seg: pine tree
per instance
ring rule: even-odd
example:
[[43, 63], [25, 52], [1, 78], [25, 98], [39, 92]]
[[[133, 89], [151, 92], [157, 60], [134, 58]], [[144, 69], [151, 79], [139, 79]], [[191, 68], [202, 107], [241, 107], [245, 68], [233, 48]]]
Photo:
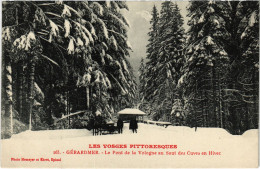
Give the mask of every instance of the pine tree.
[[146, 69], [145, 73], [146, 79], [145, 92], [146, 90], [145, 99], [150, 102], [150, 106], [155, 105], [157, 110], [152, 110], [156, 113], [152, 115], [157, 119], [164, 118], [164, 120], [169, 120], [173, 102], [178, 100], [178, 96], [176, 90], [177, 82], [180, 76], [180, 69], [183, 63], [184, 34], [183, 23], [183, 19], [181, 15], [180, 16], [180, 11], [176, 3], [170, 2], [163, 2], [160, 17], [158, 17], [157, 11], [155, 7], [153, 9], [153, 17], [151, 21], [152, 26], [149, 35], [150, 36], [149, 43], [147, 47], [147, 58]]
[[[14, 91], [16, 97], [22, 100], [20, 106], [14, 106], [19, 108], [19, 112], [23, 117], [27, 116], [21, 111], [26, 109], [22, 101], [30, 99], [28, 106], [30, 119], [30, 124], [32, 124], [31, 117], [35, 115], [33, 105], [38, 99], [34, 92], [42, 88], [45, 96], [42, 104], [45, 112], [47, 112], [47, 121], [57, 117], [74, 110], [78, 110], [86, 107], [89, 109], [90, 101], [97, 101], [98, 106], [103, 105], [102, 110], [109, 111], [114, 108], [108, 106], [115, 102], [109, 95], [116, 91], [116, 95], [125, 95], [128, 103], [132, 103], [135, 91], [135, 84], [131, 66], [126, 58], [129, 54], [130, 45], [127, 39], [126, 33], [128, 24], [126, 19], [119, 13], [121, 8], [127, 8], [126, 2], [70, 2], [6, 2], [3, 11], [3, 36], [5, 51], [4, 58], [8, 58], [8, 52], [15, 56], [18, 52], [20, 57], [10, 57], [11, 62], [15, 65], [17, 60], [24, 71], [23, 76], [28, 72], [30, 74], [29, 78], [23, 77], [15, 82], [24, 84], [23, 88]], [[85, 87], [85, 106], [82, 106], [81, 98], [83, 97], [82, 87]], [[27, 88], [30, 88], [29, 97], [23, 97]], [[18, 11], [19, 16], [12, 12]], [[20, 76], [15, 70], [14, 75]], [[43, 62], [47, 59], [50, 62]], [[34, 86], [37, 84], [38, 88]]]
[[[200, 122], [197, 124], [202, 123], [199, 125], [207, 126], [208, 123], [214, 126], [220, 126], [221, 124], [219, 118], [222, 114], [222, 108], [216, 104], [221, 103], [220, 93], [217, 93], [217, 87], [220, 87], [224, 82], [217, 77], [221, 77], [225, 74], [227, 67], [228, 57], [226, 52], [223, 47], [222, 39], [228, 35], [224, 28], [225, 27], [225, 23], [222, 18], [219, 17], [218, 12], [221, 8], [221, 3], [209, 1], [210, 2], [191, 2], [189, 8], [189, 15], [191, 18], [188, 24], [190, 26], [188, 43], [187, 52], [188, 56], [186, 64], [188, 65], [184, 76], [187, 81], [186, 81], [189, 88], [188, 92], [194, 91], [194, 93], [190, 93], [188, 99], [195, 105], [196, 105], [194, 114]], [[210, 115], [209, 112], [213, 112]], [[210, 109], [205, 109], [207, 107]], [[210, 98], [209, 100], [206, 98]]]
[[[227, 96], [227, 102], [228, 108], [227, 110], [232, 118], [227, 121], [232, 124], [227, 127], [233, 132], [239, 134], [248, 129], [255, 128], [258, 126], [257, 122], [256, 114], [258, 111], [257, 105], [258, 103], [258, 86], [256, 85], [259, 81], [257, 74], [258, 74], [258, 68], [257, 66], [259, 62], [258, 54], [259, 52], [259, 43], [256, 37], [260, 36], [259, 35], [259, 7], [259, 2], [229, 2], [227, 9], [227, 17], [225, 17], [225, 21], [229, 23], [226, 29], [227, 29], [230, 35], [226, 43], [226, 50], [230, 57], [230, 70], [227, 77], [229, 79], [228, 83], [228, 87], [224, 95]], [[255, 50], [251, 50], [253, 45]], [[255, 121], [251, 119], [256, 119]]]
[[[144, 97], [145, 97], [146, 91], [146, 72], [144, 60], [145, 59], [141, 58], [141, 62], [138, 73], [139, 73], [139, 86], [138, 91], [139, 95], [138, 99], [139, 101], [138, 107], [139, 109], [139, 105], [143, 111], [145, 106], [144, 105], [146, 101]], [[147, 111], [146, 109], [145, 111]]]
[[[259, 11], [257, 2], [220, 2], [210, 1], [208, 2], [191, 2], [188, 8], [189, 12], [188, 16], [191, 17], [188, 23], [190, 25], [188, 42], [188, 46], [186, 52], [187, 57], [184, 68], [182, 70], [183, 74], [178, 83], [178, 87], [184, 94], [184, 98], [185, 102], [184, 107], [189, 114], [189, 118], [194, 120], [188, 123], [196, 123], [197, 126], [214, 126], [226, 128], [232, 133], [240, 134], [245, 130], [251, 127], [255, 127], [251, 119], [255, 114], [250, 112], [255, 112], [256, 95], [249, 91], [258, 91], [257, 87], [252, 85], [258, 82], [258, 78], [251, 76], [259, 71], [248, 73], [258, 65], [258, 60], [255, 56], [259, 53], [251, 50], [250, 46], [253, 45], [255, 49], [259, 48], [256, 38], [258, 35], [258, 26], [258, 22], [256, 13]], [[251, 33], [250, 39], [246, 36]], [[251, 52], [246, 53], [247, 49]]]
[[162, 94], [162, 98], [167, 98], [168, 97], [166, 105], [161, 106], [164, 107], [171, 106], [167, 109], [172, 109], [172, 104], [179, 101], [179, 96], [176, 89], [178, 80], [180, 77], [180, 69], [183, 65], [183, 57], [184, 41], [185, 43], [184, 36], [183, 19], [181, 15], [180, 16], [180, 11], [176, 3], [168, 2], [162, 3], [162, 7], [159, 25], [159, 39], [160, 43], [159, 54], [159, 63], [156, 68], [160, 71], [159, 82], [165, 85], [161, 87], [167, 90], [166, 91], [169, 95], [165, 97]]
[[154, 66], [156, 65], [157, 61], [158, 49], [159, 45], [158, 40], [158, 30], [159, 14], [155, 5], [152, 10], [152, 18], [150, 22], [151, 26], [149, 34], [148, 32], [149, 38], [149, 42], [147, 46], [147, 58], [148, 60], [145, 67], [146, 67], [146, 74], [144, 75], [146, 78], [146, 84], [144, 84], [145, 90], [146, 91], [144, 97], [145, 100], [151, 101], [153, 93], [157, 86], [157, 85], [153, 79], [155, 78], [156, 74], [154, 70]]

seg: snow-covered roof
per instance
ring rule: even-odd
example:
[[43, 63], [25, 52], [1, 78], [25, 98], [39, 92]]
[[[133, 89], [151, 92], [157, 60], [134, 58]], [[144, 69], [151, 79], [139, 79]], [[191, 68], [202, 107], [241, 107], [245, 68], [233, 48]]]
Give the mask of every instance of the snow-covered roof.
[[146, 114], [142, 111], [138, 109], [135, 109], [127, 108], [125, 109], [124, 109], [118, 112], [118, 114], [125, 114], [140, 115], [144, 115]]

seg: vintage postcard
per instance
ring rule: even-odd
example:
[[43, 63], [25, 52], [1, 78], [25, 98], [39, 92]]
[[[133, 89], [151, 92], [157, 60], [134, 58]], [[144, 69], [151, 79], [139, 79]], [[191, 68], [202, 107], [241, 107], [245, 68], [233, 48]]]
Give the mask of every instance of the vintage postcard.
[[258, 168], [259, 80], [259, 1], [81, 1], [32, 1], [2, 1], [1, 89], [1, 168], [221, 168]]

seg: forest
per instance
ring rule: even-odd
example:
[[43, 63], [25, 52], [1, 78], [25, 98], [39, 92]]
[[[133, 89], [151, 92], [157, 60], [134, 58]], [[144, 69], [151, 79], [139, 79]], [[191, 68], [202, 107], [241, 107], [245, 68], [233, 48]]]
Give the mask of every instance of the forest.
[[[90, 118], [99, 110], [104, 118], [114, 120], [117, 112], [125, 108], [131, 108], [135, 107], [147, 113], [149, 119], [154, 120], [171, 122], [174, 126], [180, 125], [194, 127], [218, 127], [223, 128], [233, 134], [240, 134], [249, 129], [258, 128], [259, 77], [259, 1], [191, 1], [187, 8], [189, 16], [182, 16], [176, 2], [172, 1], [162, 2], [160, 12], [155, 5], [151, 11], [152, 18], [150, 22], [149, 41], [147, 47], [147, 54], [142, 61], [139, 71], [140, 77], [135, 77], [128, 58], [132, 49], [127, 34], [129, 27], [128, 21], [122, 14], [121, 10], [128, 10], [127, 2], [123, 1], [3, 1], [2, 6], [2, 63], [1, 138], [9, 138], [14, 134], [26, 130], [44, 130], [68, 128], [85, 128]], [[183, 26], [185, 17], [188, 21], [189, 28], [186, 32]], [[78, 116], [66, 118], [57, 122], [57, 120], [78, 112]], [[140, 83], [135, 79], [139, 78]]]
[[[193, 127], [218, 127], [223, 128], [233, 134], [242, 134], [245, 130], [258, 128], [259, 84], [259, 2], [253, 1], [190, 1], [187, 7], [188, 12], [188, 16], [183, 17], [177, 4], [169, 1], [161, 3], [160, 15], [155, 5], [152, 10], [152, 18], [150, 22], [149, 42], [147, 46], [147, 56], [142, 61], [140, 68], [140, 86], [141, 109], [148, 113], [155, 120], [171, 121], [173, 125], [185, 125]], [[183, 26], [184, 22], [184, 18], [188, 20], [189, 29], [185, 31]]]
[[[17, 133], [23, 130], [35, 130], [59, 128], [63, 127], [68, 128], [79, 128], [83, 127], [82, 121], [86, 121], [97, 109], [102, 111], [102, 115], [106, 118], [112, 118], [112, 113], [119, 111], [124, 107], [130, 107], [133, 105], [136, 91], [136, 83], [132, 71], [132, 67], [127, 59], [131, 46], [127, 39], [127, 35], [128, 23], [126, 19], [120, 12], [121, 9], [128, 9], [126, 2], [102, 1], [98, 2], [92, 1], [80, 1], [76, 2], [64, 1], [7, 1], [3, 2], [2, 37], [2, 111], [1, 115], [2, 123], [2, 138], [7, 138], [14, 133]], [[61, 122], [66, 124], [54, 124], [55, 120], [68, 114], [84, 110], [85, 114], [78, 118], [85, 120], [74, 119], [64, 120]]]

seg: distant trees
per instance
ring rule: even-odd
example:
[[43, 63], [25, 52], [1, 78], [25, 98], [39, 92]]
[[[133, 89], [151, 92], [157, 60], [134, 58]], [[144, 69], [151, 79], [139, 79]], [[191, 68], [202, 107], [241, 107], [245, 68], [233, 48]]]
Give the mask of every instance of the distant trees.
[[[259, 71], [259, 2], [241, 2], [191, 1], [188, 7], [188, 15], [190, 18], [188, 22], [189, 28], [187, 35], [186, 45], [183, 40], [177, 41], [179, 37], [184, 37], [184, 32], [181, 28], [177, 32], [175, 27], [170, 26], [172, 22], [176, 21], [175, 17], [182, 18], [177, 14], [170, 16], [171, 12], [165, 9], [173, 8], [174, 4], [169, 2], [162, 4], [160, 20], [157, 24], [157, 29], [159, 33], [153, 46], [161, 46], [161, 47], [150, 49], [151, 43], [149, 43], [148, 47], [146, 68], [145, 72], [147, 89], [154, 88], [154, 94], [157, 89], [165, 95], [158, 100], [170, 103], [170, 110], [159, 115], [159, 119], [169, 112], [173, 115], [171, 121], [177, 126], [182, 118], [182, 124], [206, 127], [219, 127], [224, 128], [234, 134], [242, 134], [245, 130], [258, 127], [258, 95], [259, 91], [258, 87], [259, 81], [258, 75]], [[157, 59], [151, 67], [152, 60], [150, 56], [152, 52], [156, 53]], [[168, 21], [163, 24], [163, 11], [166, 11]], [[157, 71], [162, 69], [157, 69], [159, 65], [163, 65], [165, 70], [161, 72]], [[170, 36], [171, 31], [176, 33], [180, 32], [179, 36]], [[159, 110], [165, 109], [166, 105], [162, 106], [157, 104]], [[164, 81], [168, 81], [169, 87], [164, 86], [160, 88], [164, 83]], [[164, 76], [165, 72], [170, 72], [172, 76]], [[144, 95], [144, 98], [149, 98], [149, 93]], [[156, 74], [162, 79], [158, 80], [154, 74]], [[171, 54], [175, 57], [168, 58]], [[158, 87], [153, 87], [154, 82]], [[171, 97], [166, 97], [166, 95], [171, 95]], [[182, 23], [181, 19], [177, 22]], [[153, 100], [157, 98], [153, 96]], [[178, 61], [174, 59], [176, 57]]]
[[[5, 130], [7, 135], [12, 135], [13, 119], [20, 120], [24, 123], [29, 125], [30, 129], [35, 129], [46, 123], [45, 128], [52, 124], [53, 119], [77, 110], [94, 110], [98, 108], [102, 110], [104, 116], [111, 118], [111, 113], [114, 113], [114, 108], [121, 109], [121, 106], [131, 105], [135, 96], [135, 85], [132, 69], [127, 59], [129, 55], [128, 50], [132, 48], [127, 39], [126, 33], [128, 25], [127, 21], [120, 12], [120, 9], [128, 9], [125, 2], [45, 2], [33, 2], [22, 1], [18, 2], [3, 2], [3, 27], [2, 31], [3, 53], [3, 79], [2, 87], [6, 89], [3, 95], [2, 103], [4, 110], [1, 115], [5, 114], [6, 126], [10, 126]], [[116, 105], [122, 96], [126, 99], [125, 103], [120, 105]]]
[[145, 87], [144, 88], [145, 93], [143, 94], [143, 98], [148, 101], [150, 106], [153, 107], [152, 112], [151, 111], [153, 117], [158, 120], [162, 117], [166, 120], [170, 118], [171, 110], [173, 103], [179, 99], [179, 95], [176, 91], [177, 82], [180, 76], [180, 69], [183, 64], [183, 56], [184, 38], [183, 19], [180, 14], [180, 11], [176, 3], [170, 2], [163, 2], [161, 12], [159, 17], [156, 7], [154, 6], [152, 11], [151, 28], [149, 34], [150, 37], [148, 46], [147, 47], [147, 58], [146, 69], [144, 75], [145, 77], [143, 82]]

